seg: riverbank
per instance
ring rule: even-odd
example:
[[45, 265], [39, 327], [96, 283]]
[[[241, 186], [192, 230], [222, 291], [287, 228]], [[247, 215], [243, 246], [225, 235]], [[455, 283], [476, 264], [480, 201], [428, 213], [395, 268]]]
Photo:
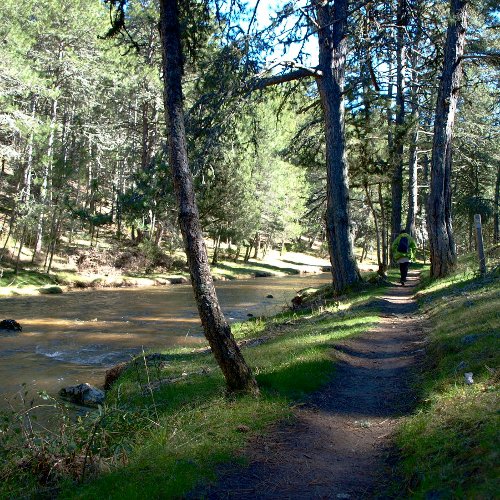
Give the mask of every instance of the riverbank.
[[[76, 484], [64, 490], [62, 497], [114, 497], [122, 495], [128, 498], [135, 495], [177, 497], [186, 492], [200, 480], [212, 477], [215, 465], [230, 458], [250, 437], [265, 431], [271, 423], [290, 417], [293, 406], [307, 393], [316, 389], [330, 377], [334, 369], [330, 342], [366, 331], [376, 320], [376, 311], [362, 306], [382, 288], [367, 284], [361, 292], [346, 299], [341, 304], [332, 299], [323, 299], [316, 302], [313, 310], [292, 311], [267, 319], [253, 319], [232, 327], [237, 341], [244, 341], [252, 346], [244, 348], [244, 355], [254, 370], [262, 393], [259, 399], [247, 397], [226, 398], [223, 378], [210, 354], [190, 347], [168, 349], [145, 365], [141, 357], [120, 379], [108, 394], [106, 406], [74, 427], [61, 422], [64, 430], [49, 437], [50, 451], [34, 446], [3, 446], [6, 461], [2, 476], [0, 495], [30, 494], [41, 489], [59, 488], [69, 476], [78, 482], [84, 476], [84, 485], [75, 490]], [[22, 462], [28, 465], [24, 468], [11, 469], [7, 465]], [[40, 469], [51, 471], [48, 478], [43, 476]], [[55, 463], [61, 464], [61, 456], [65, 456], [64, 464], [55, 468]], [[72, 450], [68, 457], [68, 445]]]
[[[0, 278], [0, 296], [21, 295], [34, 295], [48, 293], [62, 293], [73, 289], [102, 288], [144, 287], [174, 285], [188, 283], [190, 274], [184, 269], [180, 268], [172, 272], [124, 272], [117, 270], [106, 269], [107, 273], [93, 272], [79, 272], [74, 268], [62, 265], [53, 272], [49, 274], [34, 270], [21, 270], [16, 274], [13, 269], [3, 268]], [[297, 274], [314, 274], [328, 271], [330, 265], [328, 260], [308, 254], [289, 252], [281, 256], [279, 252], [271, 251], [265, 260], [251, 259], [247, 262], [230, 260], [223, 260], [211, 268], [214, 281], [245, 279], [255, 277], [279, 277]], [[361, 269], [368, 271], [376, 267], [366, 262]]]
[[[18, 392], [22, 382], [31, 393], [42, 390], [54, 395], [62, 388], [86, 382], [102, 388], [106, 369], [141, 353], [143, 348], [147, 353], [180, 345], [189, 348], [201, 347], [205, 341], [191, 285], [87, 289], [56, 295], [24, 296], [3, 297], [0, 301], [0, 308], [6, 317], [16, 319], [23, 328], [22, 333], [0, 333], [2, 344], [0, 371], [0, 409], [6, 407], [4, 397], [10, 397]], [[233, 280], [217, 283], [217, 294], [226, 318], [232, 323], [244, 321], [252, 317], [267, 317], [275, 315], [291, 305], [291, 301], [300, 289], [314, 288], [331, 282], [331, 273], [324, 273], [260, 279]]]

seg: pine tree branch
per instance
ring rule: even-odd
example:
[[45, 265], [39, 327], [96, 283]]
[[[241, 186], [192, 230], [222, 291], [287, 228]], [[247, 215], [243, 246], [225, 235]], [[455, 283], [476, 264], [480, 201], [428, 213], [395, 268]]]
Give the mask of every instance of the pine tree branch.
[[267, 77], [259, 77], [249, 82], [246, 89], [250, 91], [263, 89], [272, 86], [309, 77], [320, 78], [322, 75], [321, 71], [316, 68], [301, 67], [289, 72]]

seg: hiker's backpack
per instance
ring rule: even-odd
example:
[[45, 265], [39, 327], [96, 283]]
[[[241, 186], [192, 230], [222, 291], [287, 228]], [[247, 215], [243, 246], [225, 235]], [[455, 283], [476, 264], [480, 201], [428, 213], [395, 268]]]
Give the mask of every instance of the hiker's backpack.
[[409, 249], [409, 241], [408, 237], [404, 236], [402, 237], [401, 237], [398, 244], [397, 251], [400, 253], [407, 253]]

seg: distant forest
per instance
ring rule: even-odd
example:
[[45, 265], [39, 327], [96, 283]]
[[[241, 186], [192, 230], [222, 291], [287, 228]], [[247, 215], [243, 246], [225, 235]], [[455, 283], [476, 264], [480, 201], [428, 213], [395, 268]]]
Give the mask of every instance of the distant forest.
[[[381, 271], [389, 265], [389, 244], [402, 226], [415, 235], [422, 253], [429, 247], [428, 211], [431, 188], [439, 99], [449, 104], [450, 96], [440, 95], [448, 57], [460, 64], [459, 86], [451, 87], [451, 100], [458, 98], [452, 144], [446, 152], [448, 193], [443, 196], [458, 253], [474, 248], [474, 214], [482, 215], [486, 244], [499, 241], [500, 142], [499, 137], [499, 16], [493, 1], [439, 3], [426, 0], [356, 2], [338, 1], [329, 9], [313, 2], [281, 4], [264, 27], [257, 2], [244, 5], [189, 0], [180, 2], [183, 59], [182, 78], [187, 148], [203, 233], [218, 247], [221, 241], [230, 242], [247, 258], [261, 245], [276, 246], [289, 245], [303, 250], [322, 240], [333, 258], [349, 259], [352, 245], [376, 253]], [[24, 247], [31, 249], [34, 262], [50, 270], [53, 255], [83, 236], [95, 243], [101, 237], [133, 240], [149, 248], [159, 247], [171, 253], [182, 246], [168, 154], [165, 149], [166, 129], [163, 95], [163, 69], [157, 1], [43, 0], [4, 0], [0, 9], [0, 227], [2, 247], [15, 259]], [[450, 30], [463, 27], [462, 55], [451, 50]], [[293, 61], [281, 56], [288, 47], [295, 48]], [[466, 26], [456, 20], [467, 7]], [[308, 55], [312, 42], [319, 52]]]

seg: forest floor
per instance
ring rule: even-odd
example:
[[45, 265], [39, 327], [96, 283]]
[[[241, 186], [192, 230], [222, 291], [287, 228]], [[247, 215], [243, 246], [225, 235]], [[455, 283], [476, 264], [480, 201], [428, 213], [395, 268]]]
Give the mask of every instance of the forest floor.
[[393, 461], [393, 435], [402, 417], [411, 413], [417, 404], [417, 398], [412, 387], [413, 369], [423, 356], [424, 324], [417, 311], [417, 305], [413, 295], [420, 276], [413, 271], [406, 286], [392, 286], [374, 304], [381, 312], [381, 320], [377, 326], [363, 334], [334, 345], [337, 361], [335, 374], [329, 383], [296, 408], [293, 420], [279, 424], [270, 432], [251, 441], [242, 453], [246, 466], [228, 464], [218, 470], [218, 482], [194, 493], [194, 497], [219, 498], [371, 498], [391, 496], [385, 490], [394, 478], [390, 471]]

